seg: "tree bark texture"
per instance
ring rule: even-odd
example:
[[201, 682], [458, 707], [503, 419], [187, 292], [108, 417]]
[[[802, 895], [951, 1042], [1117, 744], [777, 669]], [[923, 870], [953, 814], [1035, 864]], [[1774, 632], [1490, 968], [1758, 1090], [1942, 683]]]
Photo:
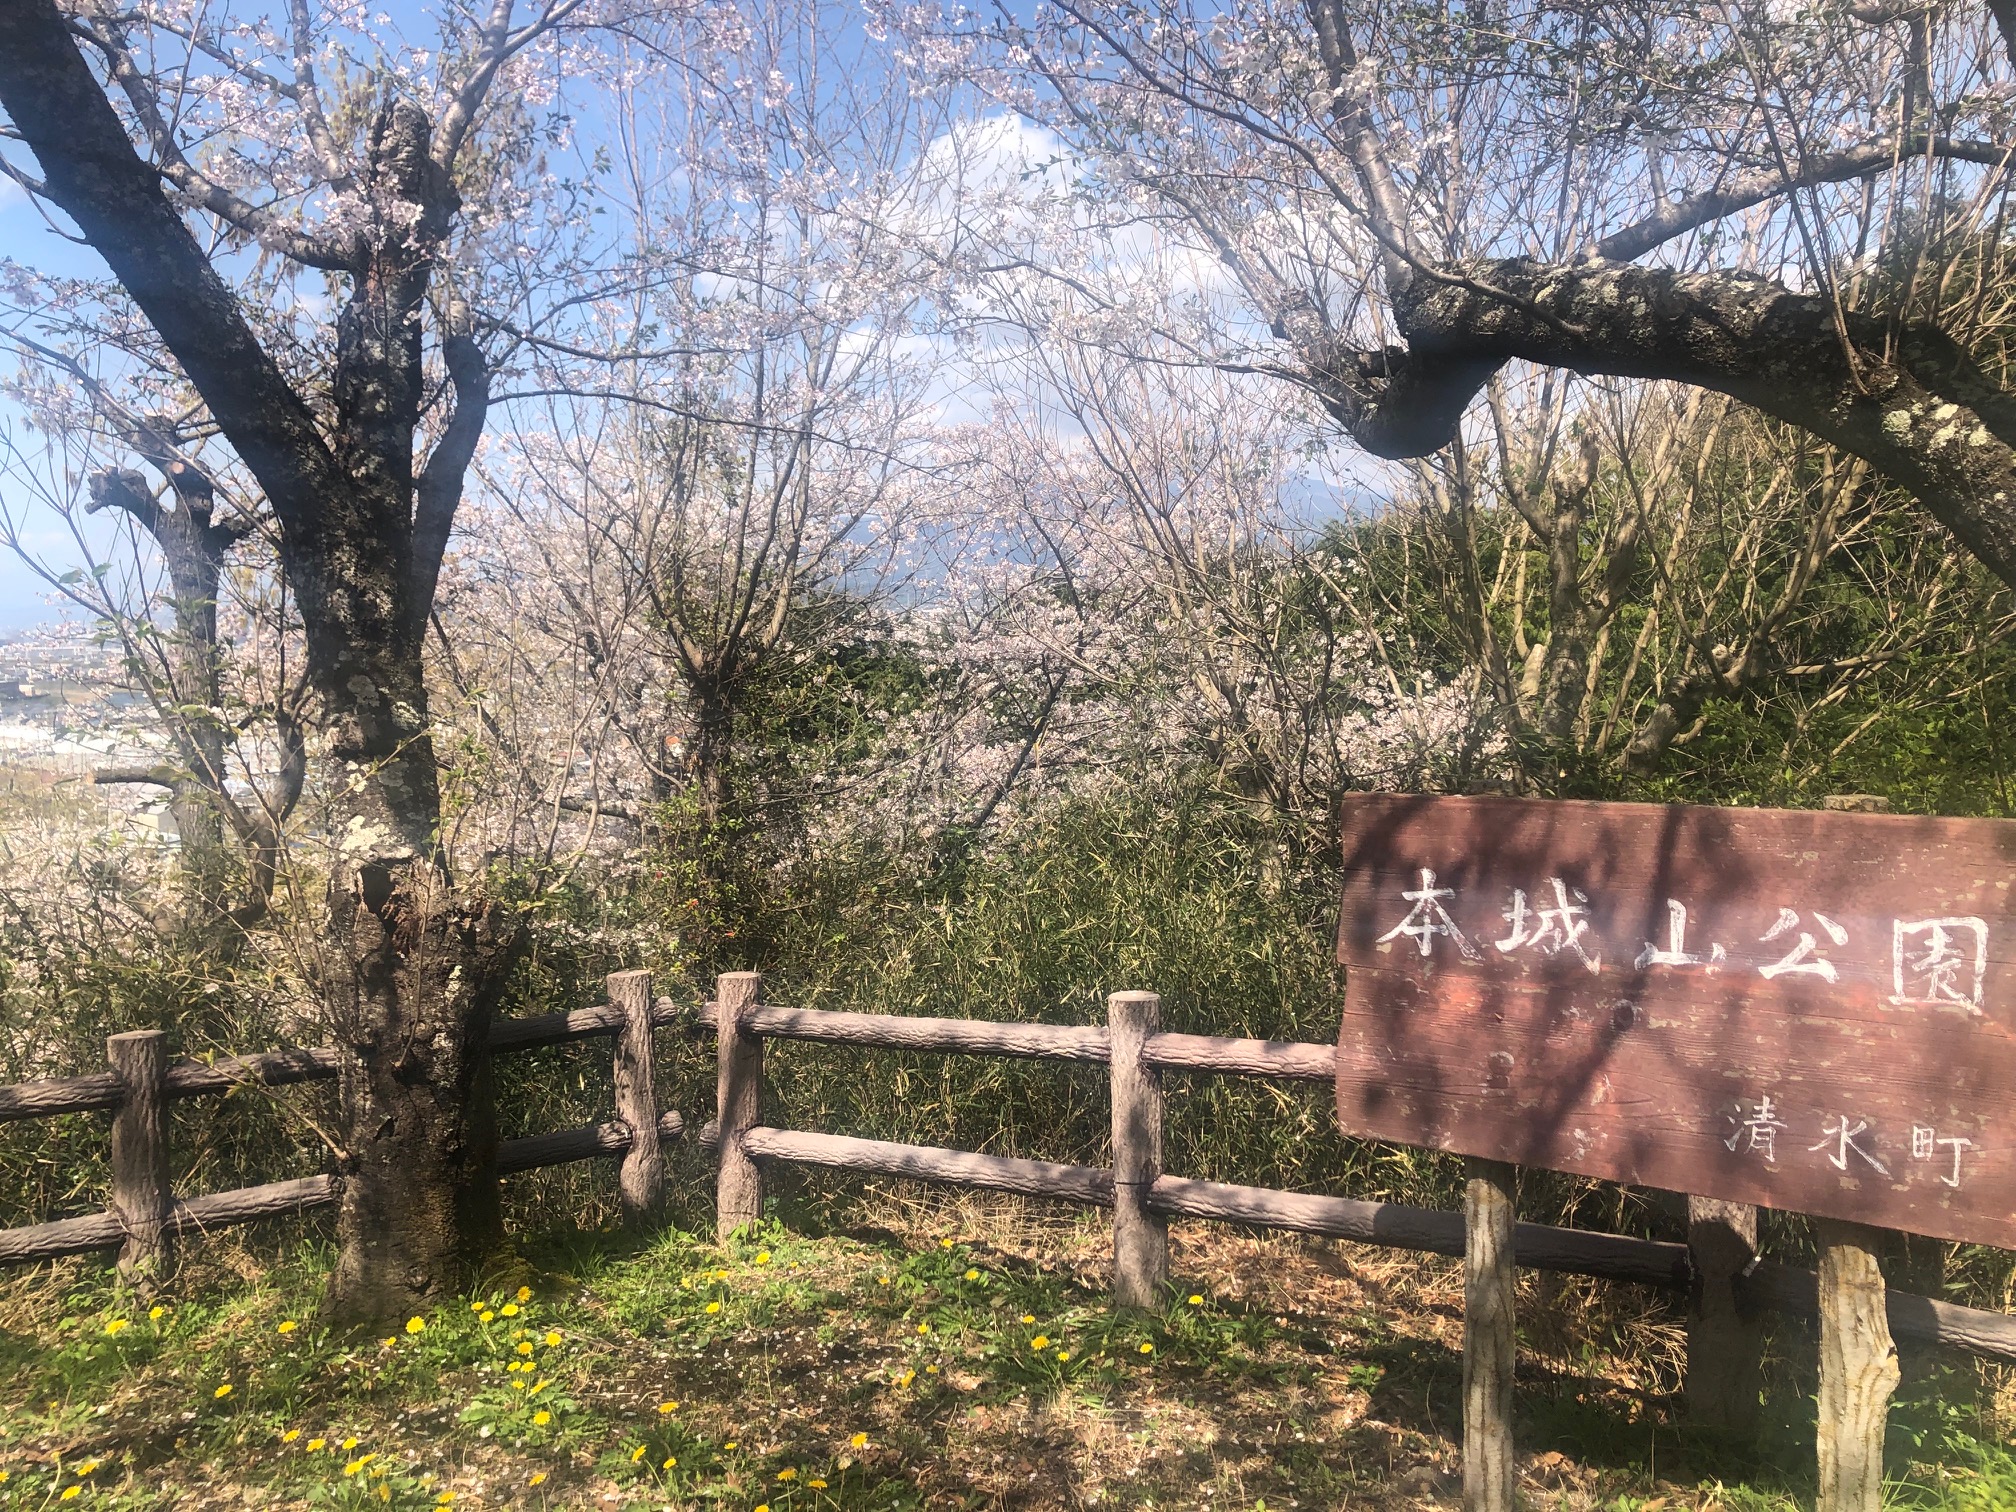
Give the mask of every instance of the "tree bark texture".
[[425, 388], [422, 354], [429, 281], [460, 206], [448, 161], [435, 161], [430, 120], [410, 101], [387, 102], [373, 116], [356, 193], [374, 212], [330, 268], [348, 279], [320, 418], [261, 344], [234, 296], [133, 142], [53, 0], [0, 0], [0, 102], [43, 171], [46, 196], [70, 216], [153, 326], [266, 496], [279, 531], [281, 563], [303, 621], [307, 679], [321, 713], [321, 747], [332, 768], [328, 924], [313, 970], [342, 1059], [339, 1234], [343, 1249], [328, 1299], [334, 1317], [379, 1326], [449, 1289], [498, 1236], [494, 1117], [488, 1105], [487, 1023], [518, 945], [514, 920], [457, 892], [439, 849], [440, 800], [421, 653], [441, 552], [487, 406], [487, 368], [473, 340], [444, 321], [440, 343], [456, 406], [423, 470], [414, 466]]
[[1671, 380], [1723, 392], [1857, 455], [1904, 488], [2004, 582], [2016, 584], [2016, 399], [1995, 384], [1953, 340], [1929, 325], [1894, 330], [1877, 319], [1849, 312], [1844, 343], [1830, 303], [1754, 276], [1730, 272], [1695, 274], [1595, 260], [1557, 265], [1525, 259], [1477, 259], [1417, 271], [1394, 297], [1394, 318], [1406, 344], [1369, 352], [1338, 343], [1305, 345], [1306, 373], [1335, 417], [1368, 450], [1387, 459], [1423, 456], [1450, 443], [1471, 400], [1504, 362], [1517, 358], [1585, 374]]

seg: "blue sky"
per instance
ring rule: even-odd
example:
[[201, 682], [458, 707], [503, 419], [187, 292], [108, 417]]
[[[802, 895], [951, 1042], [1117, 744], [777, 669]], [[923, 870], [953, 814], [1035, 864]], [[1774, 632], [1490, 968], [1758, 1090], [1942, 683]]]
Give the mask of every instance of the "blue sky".
[[[23, 193], [10, 181], [0, 178], [0, 254], [50, 271], [72, 275], [101, 276], [107, 271], [94, 252], [56, 235]], [[55, 617], [56, 611], [45, 601], [48, 587], [11, 553], [0, 548], [0, 635]], [[64, 567], [75, 565], [76, 549], [65, 528], [45, 513], [31, 514], [32, 547]], [[0, 499], [10, 515], [21, 515], [28, 498], [20, 483], [0, 471]], [[0, 426], [18, 435], [23, 425], [20, 410], [0, 398]]]

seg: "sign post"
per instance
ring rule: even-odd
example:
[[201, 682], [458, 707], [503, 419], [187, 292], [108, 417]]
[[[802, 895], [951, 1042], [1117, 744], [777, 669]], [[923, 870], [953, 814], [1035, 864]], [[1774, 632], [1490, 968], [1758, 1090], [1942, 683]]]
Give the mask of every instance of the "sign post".
[[[1950, 1239], [2016, 1248], [2016, 897], [2016, 823], [1871, 814], [1367, 794], [1345, 805], [1339, 958], [1348, 973], [1337, 1065], [1338, 1115], [1348, 1133], [1465, 1154]], [[1849, 1264], [1840, 1295], [1860, 1295], [1868, 1278]], [[1861, 1507], [1846, 1491], [1823, 1508]], [[1842, 1486], [1870, 1478], [1848, 1465]]]

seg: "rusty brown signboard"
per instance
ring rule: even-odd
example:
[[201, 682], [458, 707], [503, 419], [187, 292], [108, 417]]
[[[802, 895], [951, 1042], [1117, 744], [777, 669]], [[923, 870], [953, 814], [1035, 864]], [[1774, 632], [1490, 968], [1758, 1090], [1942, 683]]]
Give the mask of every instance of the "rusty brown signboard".
[[2016, 821], [1508, 799], [1366, 795], [1345, 806], [1339, 955], [1348, 972], [1336, 1078], [1340, 1120], [1354, 1134], [1970, 1241], [2016, 1246]]

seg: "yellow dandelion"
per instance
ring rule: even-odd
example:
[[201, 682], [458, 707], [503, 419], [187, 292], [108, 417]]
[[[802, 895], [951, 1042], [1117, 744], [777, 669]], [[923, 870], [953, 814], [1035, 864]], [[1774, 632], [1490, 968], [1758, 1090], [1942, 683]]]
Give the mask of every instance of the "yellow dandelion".
[[551, 1385], [550, 1380], [542, 1378], [531, 1387], [529, 1395], [536, 1395], [546, 1389]]
[[798, 1472], [795, 1468], [788, 1467], [778, 1472], [777, 1479], [781, 1482], [788, 1482], [796, 1479]]
[[290, 1443], [296, 1440], [300, 1435], [301, 1430], [294, 1428], [285, 1431], [282, 1435], [283, 1442]]
[[166, 1308], [160, 1305], [151, 1306], [148, 1316], [151, 1321], [157, 1321], [165, 1314]]
[[1033, 1314], [1026, 1314], [1021, 1315], [1019, 1321], [1025, 1325], [1033, 1324], [1036, 1320]]
[[391, 1491], [388, 1484], [381, 1482], [377, 1487], [375, 1493], [379, 1500], [389, 1503], [391, 1499]]
[[471, 1310], [479, 1313], [486, 1309], [487, 1303], [480, 1299], [472, 1301], [470, 1305]]
[[646, 1446], [640, 1445], [631, 1451], [630, 1459], [633, 1464], [641, 1461], [647, 1451]]
[[75, 1472], [80, 1477], [93, 1473], [100, 1466], [101, 1461], [95, 1458], [91, 1458], [84, 1461], [77, 1466]]
[[386, 1348], [392, 1348], [396, 1343], [396, 1337], [389, 1336], [381, 1340], [381, 1347]]
[[949, 1250], [953, 1248], [955, 1242], [950, 1238], [943, 1238], [940, 1242], [942, 1249]]
[[561, 1344], [563, 1336], [558, 1330], [549, 1330], [544, 1337], [545, 1344], [549, 1347], [556, 1347]]
[[276, 1331], [280, 1334], [284, 1335], [295, 1331], [299, 1325], [295, 1320], [288, 1319], [278, 1324]]
[[455, 1493], [451, 1490], [443, 1490], [436, 1498], [437, 1504], [441, 1505], [445, 1505], [454, 1501], [455, 1497]]
[[71, 1485], [62, 1491], [59, 1500], [65, 1501], [76, 1499], [81, 1493], [81, 1486]]
[[213, 1397], [220, 1400], [230, 1395], [234, 1389], [232, 1384], [227, 1382], [220, 1385], [213, 1391]]
[[107, 1322], [105, 1329], [106, 1334], [115, 1336], [129, 1325], [127, 1319], [114, 1319]]
[[309, 1440], [306, 1447], [309, 1451], [319, 1451], [325, 1448], [327, 1443], [326, 1439], [318, 1437]]
[[827, 1488], [827, 1483], [823, 1478], [813, 1477], [806, 1482], [809, 1487], [816, 1490], [822, 1490]]
[[914, 1370], [906, 1370], [898, 1380], [898, 1386], [908, 1388], [914, 1380], [916, 1372]]
[[1205, 1300], [1201, 1294], [1192, 1294], [1187, 1299], [1188, 1305], [1195, 1306], [1201, 1306]]
[[519, 1342], [515, 1347], [517, 1353], [521, 1355], [529, 1355], [533, 1353], [534, 1346], [529, 1342]]
[[543, 1484], [548, 1478], [548, 1473], [544, 1471], [537, 1471], [530, 1476], [528, 1484], [532, 1486], [537, 1486]]
[[753, 1512], [770, 1512], [769, 1504], [763, 1503], [753, 1509]]
[[721, 1310], [721, 1303], [717, 1300], [706, 1303], [705, 1312], [708, 1314], [718, 1314]]
[[920, 1335], [928, 1335], [931, 1331], [931, 1325], [927, 1322], [920, 1322], [917, 1326], [917, 1333]]
[[1056, 1353], [1056, 1358], [1061, 1362], [1066, 1362], [1071, 1358], [1070, 1351], [1063, 1349], [1059, 1349]]
[[724, 1443], [724, 1450], [736, 1450], [739, 1446], [739, 1442], [735, 1440], [731, 1440]]
[[532, 1289], [527, 1285], [521, 1285], [515, 1294], [517, 1302], [521, 1303], [528, 1302], [532, 1296]]
[[1040, 1351], [1048, 1346], [1049, 1340], [1047, 1336], [1039, 1334], [1033, 1338], [1031, 1342], [1032, 1348]]
[[487, 1324], [494, 1321], [496, 1317], [496, 1312], [486, 1309], [478, 1316], [481, 1323]]
[[964, 1274], [964, 1279], [969, 1282], [975, 1281], [979, 1279], [980, 1273], [976, 1268], [969, 1268]]
[[715, 1281], [724, 1281], [728, 1279], [728, 1272], [724, 1269], [717, 1269], [712, 1274]]
[[849, 1439], [850, 1447], [857, 1450], [865, 1448], [869, 1442], [867, 1432], [857, 1432]]
[[352, 1460], [343, 1467], [342, 1474], [346, 1477], [355, 1477], [376, 1458], [375, 1454], [369, 1454]]
[[541, 1410], [534, 1413], [531, 1421], [534, 1427], [543, 1427], [551, 1422], [551, 1413], [545, 1410]]
[[527, 1382], [520, 1378], [511, 1381], [512, 1389], [523, 1392], [527, 1389]]
[[360, 1441], [356, 1436], [350, 1436], [343, 1440], [340, 1447], [343, 1451], [347, 1452], [355, 1448]]
[[754, 1261], [758, 1265], [765, 1265], [770, 1263], [771, 1255], [768, 1250], [758, 1251]]
[[662, 1462], [661, 1469], [665, 1470], [669, 1470], [676, 1467], [678, 1463], [676, 1456], [669, 1456]]
[[930, 1364], [925, 1367], [926, 1374], [935, 1375], [939, 1373], [939, 1366], [936, 1364]]
[[4, 1484], [7, 1480], [11, 1479], [11, 1472], [0, 1468], [0, 1484]]
[[878, 1280], [880, 1285], [887, 1286], [891, 1284], [891, 1278], [887, 1275], [879, 1275]]
[[419, 1316], [410, 1317], [405, 1326], [405, 1331], [410, 1335], [417, 1335], [425, 1331], [427, 1325], [424, 1319]]
[[668, 1414], [676, 1410], [680, 1404], [676, 1401], [667, 1401], [659, 1403], [657, 1409], [660, 1414]]
[[505, 1304], [502, 1308], [500, 1313], [505, 1317], [514, 1317], [518, 1315], [521, 1309], [518, 1304], [514, 1302]]
[[1154, 1345], [1150, 1342], [1144, 1342], [1139, 1345], [1139, 1353], [1146, 1355], [1154, 1353]]

